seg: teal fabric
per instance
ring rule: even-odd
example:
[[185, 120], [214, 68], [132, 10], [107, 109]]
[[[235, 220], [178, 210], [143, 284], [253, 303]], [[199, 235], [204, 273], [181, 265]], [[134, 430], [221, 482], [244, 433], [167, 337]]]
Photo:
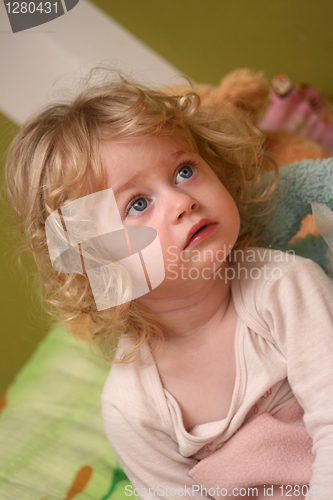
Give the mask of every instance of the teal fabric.
[[73, 338], [61, 325], [51, 331], [38, 347], [35, 353], [10, 386], [3, 400], [4, 405], [0, 414], [0, 499], [5, 500], [49, 500], [53, 499], [76, 500], [121, 500], [125, 498], [125, 485], [129, 483], [114, 455], [105, 436], [100, 414], [100, 395], [110, 367], [100, 354], [93, 353], [88, 343]]
[[327, 273], [326, 260], [327, 244], [321, 236], [317, 238], [311, 235], [301, 239], [296, 240], [292, 243], [288, 243], [300, 228], [302, 219], [312, 212], [310, 201], [314, 201], [326, 205], [333, 211], [333, 197], [332, 193], [333, 179], [333, 157], [322, 160], [304, 160], [280, 169], [279, 181], [274, 194], [273, 203], [274, 209], [269, 220], [262, 229], [262, 234], [265, 247], [284, 250], [293, 250], [296, 254], [316, 261]]

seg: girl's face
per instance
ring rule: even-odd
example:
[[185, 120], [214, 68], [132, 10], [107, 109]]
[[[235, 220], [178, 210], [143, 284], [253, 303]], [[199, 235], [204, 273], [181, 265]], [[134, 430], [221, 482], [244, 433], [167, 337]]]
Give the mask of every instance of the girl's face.
[[234, 200], [210, 167], [198, 154], [191, 152], [170, 139], [158, 137], [146, 137], [127, 144], [111, 143], [104, 148], [104, 157], [108, 178], [108, 188], [112, 187], [124, 226], [149, 226], [157, 230], [163, 253], [166, 275], [174, 281], [180, 279], [194, 267], [202, 271], [206, 268], [204, 276], [206, 280], [212, 271], [212, 261], [219, 262], [224, 261], [237, 240], [240, 224], [239, 214]]

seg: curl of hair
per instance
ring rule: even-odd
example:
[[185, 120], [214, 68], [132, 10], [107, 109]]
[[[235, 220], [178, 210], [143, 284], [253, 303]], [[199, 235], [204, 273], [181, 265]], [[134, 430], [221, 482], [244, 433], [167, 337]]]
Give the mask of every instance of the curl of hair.
[[191, 90], [183, 95], [168, 95], [163, 91], [147, 88], [122, 78], [94, 85], [88, 84], [72, 102], [51, 105], [33, 117], [20, 129], [9, 150], [5, 171], [7, 194], [10, 203], [21, 219], [23, 232], [27, 235], [27, 247], [32, 251], [45, 287], [46, 301], [50, 312], [60, 320], [65, 320], [83, 331], [89, 323], [90, 338], [101, 340], [107, 357], [111, 358], [121, 334], [131, 335], [135, 347], [119, 361], [126, 362], [132, 360], [141, 347], [153, 339], [157, 352], [162, 345], [165, 333], [164, 324], [135, 300], [106, 310], [97, 312], [87, 274], [65, 274], [54, 271], [50, 262], [45, 232], [45, 219], [53, 212], [66, 203], [106, 188], [106, 175], [101, 156], [101, 146], [107, 142], [118, 141], [128, 142], [149, 136], [162, 136], [179, 142], [198, 154], [209, 164], [235, 200], [241, 216], [241, 229], [235, 248], [242, 248], [255, 244], [260, 245], [256, 231], [269, 212], [268, 203], [277, 181], [277, 166], [269, 158], [276, 172], [275, 181], [267, 182], [265, 189], [260, 182], [267, 172], [264, 166], [263, 138], [261, 132], [245, 120], [239, 121], [228, 112], [201, 109], [199, 96]]

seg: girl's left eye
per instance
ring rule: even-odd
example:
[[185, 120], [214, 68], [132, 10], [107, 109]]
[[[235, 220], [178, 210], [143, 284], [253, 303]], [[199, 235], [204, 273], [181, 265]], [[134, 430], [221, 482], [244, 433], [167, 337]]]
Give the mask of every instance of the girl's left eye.
[[176, 176], [176, 182], [177, 184], [182, 182], [187, 179], [193, 176], [194, 170], [188, 163], [180, 168]]
[[136, 215], [141, 212], [142, 212], [147, 208], [148, 204], [147, 200], [145, 198], [141, 197], [138, 198], [130, 203], [128, 210], [126, 211], [126, 215]]

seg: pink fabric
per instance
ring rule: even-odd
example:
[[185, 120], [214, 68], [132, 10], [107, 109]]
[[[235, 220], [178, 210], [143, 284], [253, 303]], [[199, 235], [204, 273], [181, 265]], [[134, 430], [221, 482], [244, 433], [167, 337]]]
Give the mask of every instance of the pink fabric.
[[[303, 85], [295, 87], [285, 75], [277, 75], [273, 80], [270, 101], [258, 126], [264, 130], [285, 130], [291, 132], [298, 133], [318, 143], [330, 153], [333, 154], [333, 108], [332, 103], [324, 99], [322, 95], [313, 88], [307, 85]], [[283, 79], [287, 90], [284, 94], [278, 86], [280, 86]]]
[[[267, 487], [273, 487], [274, 498], [282, 497], [279, 485], [308, 485], [311, 478], [314, 456], [311, 451], [312, 447], [312, 440], [305, 427], [303, 420], [303, 409], [294, 398], [290, 403], [273, 415], [264, 413], [253, 420], [243, 425], [220, 449], [198, 463], [195, 467], [190, 470], [190, 476], [200, 485], [206, 488], [225, 488], [228, 492], [227, 496], [232, 497], [233, 488], [239, 488], [258, 487], [259, 495], [255, 499], [268, 497]], [[299, 500], [305, 497], [302, 495], [296, 496]], [[266, 488], [266, 494], [264, 493], [264, 484]], [[287, 490], [284, 488], [284, 498]], [[245, 495], [241, 498], [251, 498]]]

